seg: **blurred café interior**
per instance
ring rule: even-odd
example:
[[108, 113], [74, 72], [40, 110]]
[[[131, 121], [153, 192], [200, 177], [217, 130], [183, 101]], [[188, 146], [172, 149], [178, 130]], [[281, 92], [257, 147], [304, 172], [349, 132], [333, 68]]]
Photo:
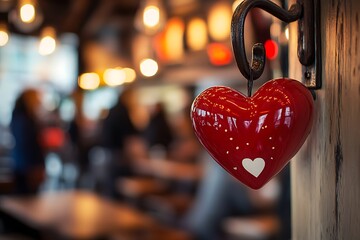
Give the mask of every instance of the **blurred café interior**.
[[[195, 137], [189, 116], [192, 100], [205, 88], [215, 85], [226, 85], [246, 93], [246, 82], [236, 66], [230, 40], [230, 27], [233, 10], [243, 1], [223, 0], [0, 0], [0, 239], [25, 239], [243, 239], [289, 239], [291, 234], [290, 214], [289, 169], [284, 171], [260, 190], [251, 190], [235, 180], [213, 161]], [[254, 9], [246, 19], [246, 48], [249, 57], [252, 44], [256, 42], [265, 43], [267, 62], [265, 73], [254, 85], [261, 85], [265, 80], [287, 75], [287, 48], [289, 33], [287, 26], [261, 10]], [[288, 1], [274, 1], [286, 9]]]

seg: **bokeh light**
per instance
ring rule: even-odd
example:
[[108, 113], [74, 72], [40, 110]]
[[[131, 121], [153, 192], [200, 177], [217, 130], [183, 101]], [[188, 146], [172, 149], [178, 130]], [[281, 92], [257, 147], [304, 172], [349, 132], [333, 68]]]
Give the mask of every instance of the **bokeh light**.
[[143, 75], [147, 77], [151, 77], [155, 75], [158, 71], [158, 64], [155, 60], [149, 58], [142, 60], [140, 63], [140, 71]]
[[94, 73], [85, 73], [81, 75], [80, 74], [78, 81], [79, 87], [86, 90], [93, 90], [98, 88], [100, 84], [100, 78], [98, 74]]

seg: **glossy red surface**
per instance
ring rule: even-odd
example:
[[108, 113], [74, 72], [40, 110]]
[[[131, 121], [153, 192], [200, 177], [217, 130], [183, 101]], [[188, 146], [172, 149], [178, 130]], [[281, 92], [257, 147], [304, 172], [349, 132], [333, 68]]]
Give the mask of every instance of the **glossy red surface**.
[[259, 189], [281, 170], [297, 152], [300, 148], [311, 130], [313, 119], [313, 98], [308, 89], [298, 81], [289, 79], [275, 79], [266, 83], [250, 98], [237, 91], [227, 87], [212, 87], [205, 90], [194, 100], [191, 111], [191, 116], [195, 133], [202, 144], [214, 159], [233, 176], [246, 185], [254, 189]]

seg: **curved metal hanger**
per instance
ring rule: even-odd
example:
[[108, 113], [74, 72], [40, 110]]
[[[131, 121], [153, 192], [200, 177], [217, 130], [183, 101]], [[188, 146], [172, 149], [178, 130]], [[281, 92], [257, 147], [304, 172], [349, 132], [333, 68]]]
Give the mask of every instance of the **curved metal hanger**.
[[302, 11], [302, 6], [298, 3], [292, 5], [288, 11], [281, 8], [273, 2], [266, 0], [248, 0], [242, 2], [236, 9], [233, 15], [231, 25], [231, 29], [232, 37], [231, 35], [232, 44], [236, 61], [239, 69], [246, 79], [250, 79], [252, 74], [252, 79], [255, 80], [259, 78], [263, 72], [265, 64], [265, 52], [263, 44], [259, 43], [253, 46], [253, 50], [252, 61], [250, 65], [247, 59], [245, 50], [244, 35], [245, 19], [248, 13], [251, 9], [256, 7], [261, 9], [273, 15], [283, 21], [289, 23], [297, 20], [300, 18]]
[[317, 89], [321, 87], [321, 83], [319, 77], [320, 71], [319, 67], [320, 61], [319, 47], [320, 43], [318, 34], [314, 31], [318, 28], [319, 20], [313, 16], [319, 9], [319, 0], [299, 0], [287, 10], [283, 9], [274, 3], [268, 0], [245, 0], [237, 7], [233, 15], [231, 25], [231, 39], [234, 53], [238, 68], [243, 75], [248, 81], [249, 97], [251, 94], [252, 82], [260, 77], [264, 70], [265, 64], [265, 50], [262, 43], [257, 43], [253, 46], [251, 63], [250, 65], [247, 59], [245, 49], [244, 35], [245, 19], [249, 11], [253, 8], [259, 8], [271, 14], [281, 20], [287, 23], [293, 22], [299, 20], [298, 56], [301, 64], [307, 67], [305, 74], [305, 78], [315, 81], [307, 87]]

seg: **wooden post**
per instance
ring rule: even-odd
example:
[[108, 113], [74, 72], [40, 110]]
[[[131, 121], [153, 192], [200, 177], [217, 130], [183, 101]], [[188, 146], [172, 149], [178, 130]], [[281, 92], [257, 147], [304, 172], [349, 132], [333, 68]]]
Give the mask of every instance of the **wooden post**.
[[[360, 0], [321, 0], [321, 20], [323, 88], [316, 91], [317, 98], [315, 102], [316, 115], [314, 125], [306, 143], [291, 162], [292, 198], [292, 239], [360, 239], [360, 86]], [[297, 24], [293, 23], [290, 27], [291, 36], [290, 49], [290, 78], [301, 79], [301, 68], [298, 61], [296, 52], [297, 44]]]

